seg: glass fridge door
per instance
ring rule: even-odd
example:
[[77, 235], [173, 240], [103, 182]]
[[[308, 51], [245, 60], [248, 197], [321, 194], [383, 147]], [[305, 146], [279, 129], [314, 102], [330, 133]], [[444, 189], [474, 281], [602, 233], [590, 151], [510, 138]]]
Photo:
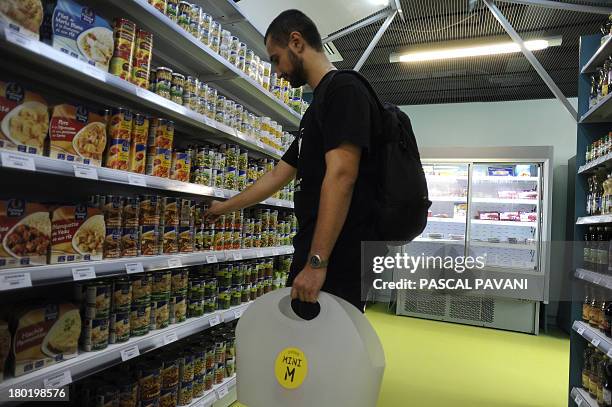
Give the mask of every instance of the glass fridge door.
[[485, 269], [504, 269], [540, 271], [540, 254], [541, 250], [539, 225], [542, 214], [542, 165], [538, 163], [474, 163], [472, 167], [469, 205], [468, 248], [469, 255], [485, 257]]
[[411, 255], [440, 256], [463, 256], [465, 252], [465, 244], [469, 165], [465, 163], [433, 163], [424, 161], [423, 166], [428, 185], [429, 197], [432, 202], [429, 212], [428, 223], [422, 234], [409, 244], [406, 251]]

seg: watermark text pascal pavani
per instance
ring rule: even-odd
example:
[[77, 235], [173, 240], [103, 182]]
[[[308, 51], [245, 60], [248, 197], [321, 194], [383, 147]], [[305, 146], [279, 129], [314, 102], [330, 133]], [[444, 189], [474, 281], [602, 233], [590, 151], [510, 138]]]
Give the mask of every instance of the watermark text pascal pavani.
[[[527, 290], [528, 280], [513, 278], [452, 278], [442, 277], [412, 278], [404, 278], [394, 281], [385, 281], [381, 278], [373, 279], [373, 288], [377, 290], [400, 290], [411, 289], [442, 290]], [[405, 253], [398, 253], [393, 256], [377, 256], [372, 259], [372, 271], [376, 274], [380, 274], [387, 270], [408, 271], [412, 276], [418, 271], [452, 270], [460, 275], [467, 270], [481, 270], [485, 268], [486, 262], [486, 255], [477, 257], [467, 256], [411, 256]]]

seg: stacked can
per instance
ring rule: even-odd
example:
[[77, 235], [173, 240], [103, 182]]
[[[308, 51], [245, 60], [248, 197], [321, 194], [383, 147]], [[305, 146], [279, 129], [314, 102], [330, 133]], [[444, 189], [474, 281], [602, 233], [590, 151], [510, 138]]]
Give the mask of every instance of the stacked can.
[[184, 91], [182, 101], [183, 106], [187, 107], [192, 110], [204, 114], [204, 112], [198, 107], [200, 106], [198, 92], [199, 81], [195, 78], [191, 76], [187, 76], [185, 83]]
[[199, 5], [192, 4], [191, 7], [189, 27], [189, 31], [196, 39], [200, 40], [201, 31], [201, 27], [202, 9]]
[[126, 342], [130, 337], [130, 315], [132, 300], [132, 283], [128, 277], [121, 277], [113, 280], [112, 285], [112, 308], [110, 319], [109, 344]]
[[140, 231], [139, 235], [140, 241], [140, 251], [143, 256], [154, 255], [158, 255], [160, 251], [159, 248], [159, 229], [161, 213], [161, 197], [154, 195], [142, 195], [140, 198]]
[[178, 405], [178, 391], [180, 371], [180, 365], [178, 353], [169, 350], [164, 351], [164, 355], [160, 355], [157, 360], [161, 365], [161, 385], [159, 406], [174, 406]]
[[151, 278], [152, 283], [151, 290], [151, 309], [150, 330], [162, 329], [168, 326], [170, 322], [170, 301], [171, 287], [172, 273], [170, 270], [154, 271]]
[[172, 197], [163, 197], [161, 201], [162, 202], [161, 209], [160, 232], [159, 237], [161, 253], [166, 254], [173, 254], [178, 252], [178, 237], [179, 213], [178, 198]]
[[210, 47], [211, 43], [211, 31], [213, 20], [212, 16], [201, 11], [200, 22], [200, 29], [199, 38], [202, 43]]
[[192, 6], [191, 3], [184, 1], [180, 1], [178, 4], [178, 8], [177, 21], [178, 25], [182, 27], [186, 31], [190, 32], [190, 26]]
[[165, 13], [167, 5], [167, 4], [166, 0], [148, 0], [149, 4], [153, 5], [156, 9], [162, 13]]
[[172, 73], [171, 88], [170, 92], [171, 96], [171, 100], [176, 103], [182, 105], [183, 103], [183, 96], [185, 89], [185, 76], [179, 73]]
[[221, 31], [222, 31], [220, 22], [214, 21], [213, 21], [211, 25], [210, 36], [210, 45], [209, 45], [212, 50], [217, 53], [220, 53], [221, 49]]
[[188, 149], [186, 150], [174, 150], [172, 154], [171, 167], [170, 178], [174, 180], [185, 182], [189, 182], [190, 178], [192, 150]]
[[121, 249], [121, 257], [132, 257], [140, 255], [139, 223], [140, 213], [140, 199], [137, 197], [126, 197], [123, 201], [122, 226]]
[[182, 268], [178, 269], [173, 269], [172, 272], [170, 306], [170, 323], [176, 323], [183, 322], [187, 316], [187, 295], [188, 291], [189, 269], [187, 268]]
[[81, 302], [82, 306], [81, 316], [83, 316], [82, 327], [82, 333], [80, 339], [81, 348], [85, 351], [95, 351], [103, 349], [107, 347], [109, 342], [109, 320], [111, 304], [111, 295], [112, 285], [107, 281], [101, 281], [76, 286], [76, 299]]
[[150, 330], [151, 316], [151, 304], [152, 282], [151, 274], [147, 273], [137, 274], [131, 275], [130, 279], [132, 286], [132, 302], [130, 312], [130, 337], [146, 335]]
[[136, 36], [135, 47], [133, 55], [132, 69], [131, 82], [142, 88], [147, 89], [149, 88], [149, 84], [150, 68], [152, 56], [153, 42], [153, 35], [150, 33], [140, 29], [136, 30]]
[[115, 18], [113, 22], [113, 40], [114, 44], [113, 51], [113, 55], [110, 61], [109, 72], [125, 80], [131, 80], [132, 76], [133, 56], [136, 37], [136, 24], [124, 18]]
[[174, 122], [164, 119], [156, 118], [151, 121], [149, 130], [147, 163], [146, 168], [146, 174], [165, 178], [169, 178], [171, 165], [172, 153], [172, 148], [174, 137]]
[[219, 53], [223, 58], [228, 59], [229, 59], [230, 54], [230, 50], [232, 38], [231, 32], [227, 30], [221, 30], [220, 43], [220, 48]]
[[171, 101], [171, 97], [172, 79], [173, 72], [170, 68], [164, 67], [159, 67], [154, 70], [151, 70], [150, 85], [149, 90]]
[[194, 251], [195, 243], [195, 201], [188, 199], [180, 199], [180, 213], [179, 218], [178, 241], [178, 250], [182, 253], [190, 253]]
[[150, 119], [144, 115], [140, 114], [134, 114], [132, 122], [132, 128], [130, 140], [129, 161], [128, 170], [140, 174], [145, 174], [146, 165], [147, 145], [149, 131]]
[[104, 258], [120, 258], [122, 254], [121, 242], [123, 234], [122, 226], [123, 206], [123, 199], [121, 196], [111, 195], [102, 195], [100, 198], [100, 209], [103, 211], [106, 228], [106, 233], [104, 243]]
[[130, 144], [133, 121], [133, 116], [131, 112], [124, 108], [112, 109], [110, 120], [107, 131], [107, 149], [105, 166], [109, 168], [124, 170], [128, 170], [128, 166], [130, 149]]
[[172, 21], [177, 22], [178, 12], [178, 7], [179, 1], [177, 0], [167, 0], [166, 8], [165, 13]]

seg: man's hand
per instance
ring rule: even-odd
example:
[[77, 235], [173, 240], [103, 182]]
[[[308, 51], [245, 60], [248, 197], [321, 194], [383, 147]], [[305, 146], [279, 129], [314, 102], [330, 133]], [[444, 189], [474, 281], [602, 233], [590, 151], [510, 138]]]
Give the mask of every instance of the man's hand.
[[292, 285], [291, 296], [292, 300], [298, 298], [303, 302], [309, 302], [313, 303], [317, 302], [320, 291], [325, 281], [327, 270], [326, 268], [314, 269], [308, 265], [295, 277]]
[[205, 212], [204, 217], [206, 219], [211, 223], [216, 221], [220, 216], [225, 214], [228, 212], [225, 207], [225, 201], [218, 201], [212, 200], [209, 209]]

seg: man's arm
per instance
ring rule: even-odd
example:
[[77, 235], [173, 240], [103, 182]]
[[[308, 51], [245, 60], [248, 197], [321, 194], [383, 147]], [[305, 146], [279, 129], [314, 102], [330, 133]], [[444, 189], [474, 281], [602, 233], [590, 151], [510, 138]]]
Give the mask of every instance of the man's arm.
[[296, 176], [296, 169], [284, 161], [282, 159], [271, 171], [267, 173], [250, 186], [240, 193], [231, 198], [226, 201], [213, 201], [210, 208], [205, 215], [208, 217], [215, 217], [254, 205], [266, 199], [286, 185]]
[[[354, 186], [358, 176], [361, 153], [361, 147], [348, 143], [343, 143], [337, 147], [327, 152], [325, 156], [326, 164], [326, 171], [321, 188], [320, 200], [318, 214], [310, 252], [319, 255], [324, 259], [329, 259], [337, 239], [344, 225], [351, 202]], [[295, 279], [292, 286], [292, 298], [299, 298], [303, 301], [316, 302], [320, 290], [326, 278], [327, 269], [312, 269], [308, 263], [305, 268]]]

